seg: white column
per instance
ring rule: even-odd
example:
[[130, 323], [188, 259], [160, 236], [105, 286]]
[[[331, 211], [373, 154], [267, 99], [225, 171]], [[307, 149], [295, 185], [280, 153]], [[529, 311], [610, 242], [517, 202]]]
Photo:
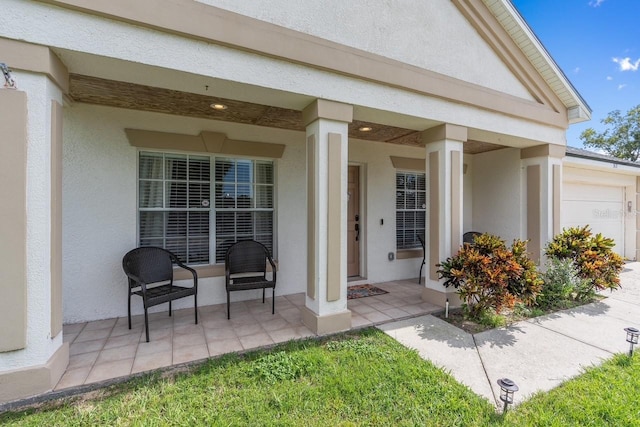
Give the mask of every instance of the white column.
[[522, 216], [521, 233], [528, 241], [528, 250], [532, 259], [540, 265], [544, 265], [544, 248], [554, 235], [561, 231], [560, 222], [560, 214], [562, 179], [562, 159], [566, 150], [565, 145], [556, 145], [547, 144], [521, 149], [522, 183]]
[[351, 329], [351, 314], [347, 307], [346, 252], [348, 148], [348, 125], [352, 120], [352, 106], [324, 100], [316, 100], [303, 111], [303, 119], [306, 126], [307, 150], [307, 219], [308, 223], [307, 236], [308, 259], [307, 266], [307, 289], [303, 320], [306, 326], [319, 335]]
[[426, 149], [427, 203], [425, 246], [426, 267], [425, 272], [425, 286], [422, 297], [425, 301], [444, 306], [447, 298], [452, 305], [458, 305], [459, 301], [454, 289], [446, 289], [438, 278], [436, 265], [457, 252], [462, 242], [463, 216], [463, 143], [467, 138], [467, 128], [448, 124], [444, 124], [423, 132], [423, 139]]
[[[2, 211], [10, 217], [2, 219], [25, 232], [11, 232], [12, 239], [22, 234], [21, 242], [12, 248], [0, 244], [0, 254], [7, 250], [12, 251], [13, 257], [2, 256], [0, 290], [4, 287], [23, 290], [18, 293], [4, 293], [13, 299], [3, 301], [1, 319], [5, 319], [5, 330], [0, 333], [0, 402], [19, 399], [51, 390], [63, 374], [69, 359], [69, 349], [62, 336], [61, 265], [61, 153], [62, 97], [68, 81], [68, 75], [63, 65], [48, 48], [19, 42], [10, 42], [0, 41], [3, 58], [13, 70], [12, 77], [16, 84], [16, 89], [3, 89], [4, 78], [0, 78], [0, 116], [14, 122], [1, 127], [7, 131], [5, 147], [1, 151], [10, 158], [3, 157], [3, 175], [13, 171], [11, 179], [3, 180], [8, 186], [1, 192], [6, 196], [14, 193], [2, 203], [16, 202], [15, 209]], [[18, 310], [23, 320], [7, 324], [7, 320]], [[23, 123], [24, 132], [14, 126], [17, 121]]]

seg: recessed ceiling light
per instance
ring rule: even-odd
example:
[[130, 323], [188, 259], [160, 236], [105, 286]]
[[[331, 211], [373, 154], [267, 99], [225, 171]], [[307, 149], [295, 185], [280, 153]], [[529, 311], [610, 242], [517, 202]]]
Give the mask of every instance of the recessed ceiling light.
[[209, 106], [213, 109], [216, 110], [226, 110], [228, 107], [226, 105], [217, 103], [213, 103]]
[[364, 126], [362, 128], [361, 126], [358, 130], [362, 132], [369, 132], [373, 130], [373, 128], [372, 127]]

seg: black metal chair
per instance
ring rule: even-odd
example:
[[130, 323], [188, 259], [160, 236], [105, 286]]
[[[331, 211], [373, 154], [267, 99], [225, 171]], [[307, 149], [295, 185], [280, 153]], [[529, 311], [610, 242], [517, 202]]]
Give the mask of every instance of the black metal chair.
[[[169, 302], [169, 317], [172, 312], [172, 301], [178, 299], [193, 295], [194, 301], [195, 323], [198, 324], [197, 307], [197, 275], [196, 271], [185, 265], [170, 251], [157, 247], [142, 247], [129, 251], [123, 258], [123, 269], [128, 278], [129, 285], [128, 306], [128, 319], [129, 329], [131, 329], [131, 295], [138, 295], [142, 297], [144, 306], [144, 314], [146, 341], [149, 342], [148, 314], [148, 308], [162, 303]], [[188, 287], [173, 285], [173, 263], [191, 272], [193, 276], [193, 287]]]
[[426, 263], [426, 256], [425, 245], [424, 236], [420, 234], [417, 235], [423, 250], [423, 258], [422, 263], [420, 268], [419, 279], [419, 284], [421, 284], [422, 272], [423, 267]]
[[467, 243], [471, 244], [474, 243], [475, 238], [476, 236], [480, 236], [483, 233], [472, 231], [471, 231], [463, 234], [463, 244]]
[[[237, 291], [259, 289], [263, 289], [262, 302], [265, 303], [265, 290], [269, 288], [273, 289], [272, 294], [272, 314], [275, 313], [276, 266], [267, 249], [263, 244], [252, 240], [235, 242], [227, 251], [225, 257], [225, 280], [227, 296], [227, 316], [230, 320], [230, 292]], [[267, 261], [271, 265], [272, 271], [272, 279], [268, 280], [266, 276], [267, 266]]]

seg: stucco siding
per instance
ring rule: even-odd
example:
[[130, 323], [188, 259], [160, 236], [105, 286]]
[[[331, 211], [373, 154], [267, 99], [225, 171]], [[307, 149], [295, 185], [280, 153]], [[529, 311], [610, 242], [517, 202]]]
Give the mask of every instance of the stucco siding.
[[[477, 129], [525, 138], [533, 137], [542, 142], [554, 142], [563, 138], [564, 129], [498, 113], [409, 91], [218, 45], [50, 6], [43, 3], [5, 0], [0, 18], [0, 37], [6, 37], [54, 47], [61, 59], [72, 72], [216, 96], [227, 96], [237, 99], [302, 109], [314, 98], [322, 98], [378, 110], [383, 109], [420, 120], [425, 118], [424, 128], [435, 122], [453, 123]], [[479, 70], [491, 61], [485, 57], [469, 66], [461, 66], [460, 62], [465, 56], [456, 53], [455, 60], [441, 52], [443, 61], [452, 64], [453, 69]], [[497, 70], [484, 70], [481, 75], [492, 76], [491, 81], [508, 81], [508, 76], [496, 78]], [[475, 35], [472, 39], [457, 38], [463, 43], [473, 43], [479, 36]], [[254, 99], [252, 85], [261, 99]]]
[[474, 231], [487, 232], [498, 236], [510, 243], [514, 238], [520, 238], [521, 213], [520, 208], [521, 204], [520, 171], [520, 150], [516, 149], [507, 148], [499, 150], [473, 155], [473, 223]]
[[230, 0], [199, 0], [204, 3], [359, 49], [524, 98], [534, 100], [528, 92], [453, 4], [449, 0], [427, 1], [404, 0], [392, 3], [369, 0], [344, 1], [334, 0], [320, 2], [309, 0], [294, 2], [283, 0], [262, 0], [255, 2], [241, 2]]
[[28, 73], [15, 72], [13, 76], [22, 91], [27, 92], [27, 109], [28, 113], [27, 128], [27, 158], [26, 171], [27, 183], [26, 206], [27, 230], [26, 252], [27, 270], [27, 348], [0, 354], [0, 370], [19, 368], [26, 365], [45, 363], [62, 343], [62, 335], [52, 338], [50, 325], [51, 313], [50, 272], [51, 248], [50, 243], [50, 178], [51, 106], [51, 99], [62, 102], [62, 97], [56, 86], [44, 76]]

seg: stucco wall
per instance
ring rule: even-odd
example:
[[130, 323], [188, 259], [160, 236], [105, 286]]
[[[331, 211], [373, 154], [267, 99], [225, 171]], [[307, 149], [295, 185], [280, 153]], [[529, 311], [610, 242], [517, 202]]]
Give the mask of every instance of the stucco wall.
[[499, 150], [473, 155], [473, 227], [475, 231], [493, 233], [510, 243], [514, 238], [520, 238], [521, 199], [520, 178], [520, 150], [516, 149], [507, 148]]
[[[228, 89], [225, 82], [235, 82], [233, 98], [252, 100], [251, 87], [238, 85], [249, 85], [282, 92], [285, 97], [293, 93], [303, 95], [295, 98], [305, 104], [294, 106], [300, 110], [315, 98], [324, 98], [377, 110], [381, 109], [416, 118], [468, 126], [476, 129], [553, 143], [564, 139], [564, 129], [541, 124], [415, 93], [255, 54], [90, 15], [53, 7], [44, 3], [3, 0], [3, 12], [0, 16], [0, 36], [56, 47], [63, 62], [70, 64], [72, 72], [217, 96], [217, 86]], [[451, 69], [471, 73], [481, 70], [478, 75], [491, 76], [490, 81], [509, 81], [513, 79], [494, 68], [485, 69], [485, 64], [491, 64], [490, 55], [483, 56], [468, 66], [459, 65], [466, 58], [453, 47], [436, 51], [439, 58], [436, 63], [449, 64]], [[466, 37], [456, 37], [461, 45], [469, 44], [469, 52], [481, 51], [475, 33]], [[446, 20], [442, 22], [453, 31], [456, 26]], [[439, 37], [435, 31], [428, 31], [429, 37]], [[411, 42], [409, 52], [419, 44]], [[211, 85], [209, 92], [205, 92], [205, 84]], [[397, 49], [397, 44], [390, 44], [389, 49]], [[275, 97], [272, 105], [280, 105]], [[421, 2], [426, 6], [433, 2]], [[456, 52], [454, 61], [451, 52]]]
[[51, 338], [51, 281], [50, 268], [51, 250], [50, 239], [51, 235], [50, 172], [51, 128], [51, 99], [62, 102], [60, 90], [44, 76], [30, 73], [14, 72], [13, 76], [19, 90], [27, 92], [27, 108], [28, 112], [27, 129], [28, 144], [26, 148], [27, 152], [27, 243], [26, 250], [27, 272], [27, 347], [22, 350], [0, 353], [0, 370], [9, 370], [31, 365], [44, 364], [62, 344], [62, 333]]
[[531, 95], [513, 75], [453, 4], [447, 0], [427, 1], [405, 0], [393, 2], [383, 2], [375, 0], [336, 0], [322, 1], [306, 0], [293, 2], [286, 0], [263, 0], [247, 2], [228, 0], [198, 0], [201, 2], [356, 48], [497, 90], [531, 100]]
[[[126, 282], [121, 265], [122, 256], [136, 245], [136, 149], [129, 145], [124, 132], [125, 127], [196, 135], [203, 130], [223, 132], [230, 138], [286, 144], [283, 157], [276, 161], [277, 256], [279, 263], [277, 295], [304, 292], [306, 285], [306, 150], [303, 133], [141, 112], [78, 104], [74, 104], [64, 110], [63, 219], [63, 274], [64, 322], [68, 323], [126, 315]], [[365, 181], [361, 186], [364, 192], [366, 225], [362, 232], [365, 244], [362, 272], [372, 283], [397, 279], [417, 277], [422, 258], [388, 261], [388, 252], [395, 252], [395, 172], [389, 156], [424, 157], [424, 149], [397, 145], [350, 140], [349, 145], [349, 162], [362, 165]], [[205, 305], [225, 302], [224, 278], [202, 278], [199, 282], [199, 304]], [[234, 300], [257, 298], [260, 291], [232, 294]], [[192, 306], [192, 301], [187, 299], [175, 303], [176, 308]], [[133, 311], [136, 315], [142, 312], [141, 302], [134, 299]]]

